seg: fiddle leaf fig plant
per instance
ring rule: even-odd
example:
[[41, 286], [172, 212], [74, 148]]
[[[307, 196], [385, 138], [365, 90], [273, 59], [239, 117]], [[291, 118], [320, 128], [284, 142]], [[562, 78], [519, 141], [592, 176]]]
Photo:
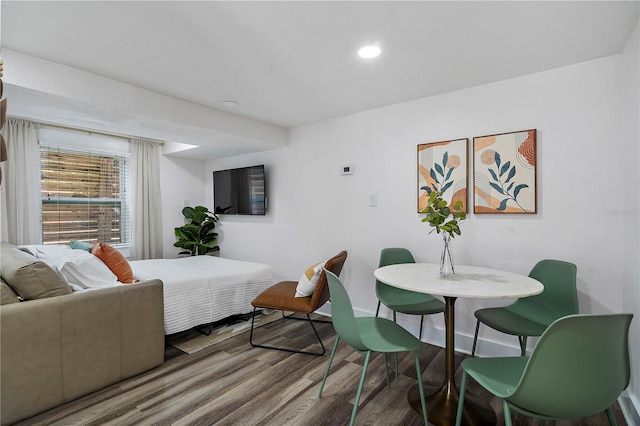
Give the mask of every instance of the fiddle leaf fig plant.
[[449, 206], [447, 201], [442, 198], [443, 192], [433, 190], [429, 192], [427, 206], [421, 211], [427, 215], [421, 220], [434, 228], [429, 233], [435, 230], [438, 234], [442, 232], [448, 233], [452, 239], [457, 235], [461, 235], [459, 224], [466, 219], [466, 213], [463, 209], [463, 202], [459, 200], [455, 202], [452, 206]]
[[185, 225], [175, 228], [175, 235], [177, 239], [173, 246], [184, 249], [178, 254], [187, 254], [191, 256], [210, 254], [216, 254], [220, 249], [217, 243], [218, 234], [214, 231], [216, 222], [219, 222], [219, 217], [215, 214], [209, 211], [206, 207], [202, 206], [188, 207], [183, 208], [182, 213], [185, 218]]

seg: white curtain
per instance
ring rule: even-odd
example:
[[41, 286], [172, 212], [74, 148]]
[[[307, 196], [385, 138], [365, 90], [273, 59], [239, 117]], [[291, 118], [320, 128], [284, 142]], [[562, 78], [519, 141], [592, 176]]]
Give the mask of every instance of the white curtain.
[[132, 186], [132, 208], [133, 212], [131, 257], [138, 260], [147, 259], [162, 258], [163, 252], [162, 217], [162, 206], [160, 188], [160, 156], [161, 146], [157, 142], [139, 139], [131, 139]]
[[40, 186], [38, 133], [34, 123], [26, 120], [7, 117], [3, 132], [7, 145], [7, 161], [2, 164], [3, 169], [0, 195], [1, 209], [1, 240], [14, 244], [37, 244], [41, 243], [40, 220]]

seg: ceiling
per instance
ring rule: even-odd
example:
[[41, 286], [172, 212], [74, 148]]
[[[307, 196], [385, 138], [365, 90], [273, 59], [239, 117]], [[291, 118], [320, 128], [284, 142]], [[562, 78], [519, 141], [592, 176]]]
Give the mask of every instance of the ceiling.
[[[213, 109], [289, 128], [392, 104], [530, 74], [620, 53], [638, 20], [640, 1], [500, 1], [441, 1], [256, 1], [127, 1], [123, 2], [77, 1], [2, 1], [2, 47], [83, 70]], [[382, 48], [382, 56], [364, 61], [356, 53], [364, 44], [375, 44]], [[230, 100], [239, 103], [230, 109], [221, 103]]]

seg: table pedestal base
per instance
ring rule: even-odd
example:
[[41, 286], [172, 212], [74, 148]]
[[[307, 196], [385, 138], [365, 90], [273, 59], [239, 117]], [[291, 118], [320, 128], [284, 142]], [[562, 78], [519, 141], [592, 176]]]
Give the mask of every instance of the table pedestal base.
[[[457, 389], [451, 388], [450, 384], [446, 383], [434, 393], [428, 395], [427, 387], [425, 387], [425, 392], [428, 417], [429, 423], [438, 426], [450, 426], [455, 424], [458, 402], [458, 393]], [[466, 393], [463, 410], [462, 425], [469, 425], [473, 426], [482, 425], [495, 425], [497, 421], [495, 413], [490, 406], [484, 406], [478, 402], [474, 401], [473, 397]], [[417, 384], [409, 390], [408, 397], [409, 404], [415, 413], [422, 418], [423, 416], [420, 399], [419, 388]]]

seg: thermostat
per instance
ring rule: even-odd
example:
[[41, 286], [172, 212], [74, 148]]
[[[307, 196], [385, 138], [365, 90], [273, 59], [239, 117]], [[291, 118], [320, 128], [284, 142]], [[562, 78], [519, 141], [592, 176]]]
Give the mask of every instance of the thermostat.
[[341, 167], [341, 175], [351, 175], [354, 173], [354, 169], [353, 165], [344, 165], [342, 166]]

